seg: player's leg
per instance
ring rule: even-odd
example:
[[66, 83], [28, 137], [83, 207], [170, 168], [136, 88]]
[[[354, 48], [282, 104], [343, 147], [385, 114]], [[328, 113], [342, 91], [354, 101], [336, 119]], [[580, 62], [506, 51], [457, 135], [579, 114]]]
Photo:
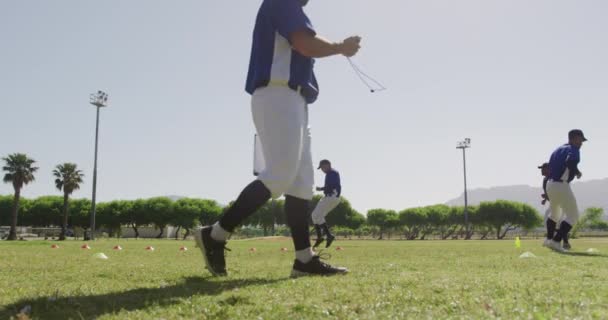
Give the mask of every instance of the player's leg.
[[312, 219], [315, 229], [317, 233], [317, 239], [313, 247], [317, 247], [325, 240], [323, 234], [327, 237], [328, 242], [327, 243], [326, 248], [329, 247], [335, 238], [331, 232], [327, 224], [325, 219], [328, 213], [336, 207], [339, 203], [339, 198], [334, 196], [326, 196], [321, 198], [317, 205], [312, 213]]
[[548, 218], [549, 220], [551, 213], [551, 209], [549, 204], [549, 207], [546, 209], [544, 217], [544, 220], [543, 220], [546, 227], [547, 232], [546, 235], [545, 240], [550, 239], [552, 239], [554, 231], [554, 229], [550, 228], [549, 224], [548, 223]]
[[561, 215], [561, 211], [563, 195], [563, 191], [564, 183], [549, 181], [547, 184], [547, 193], [550, 199], [549, 204], [550, 204], [548, 217], [546, 221], [547, 236], [547, 240], [545, 240], [544, 245], [554, 250], [561, 250], [561, 243], [555, 243], [554, 238], [556, 234], [557, 223]]
[[313, 246], [315, 248], [319, 246], [325, 240], [323, 234], [323, 230], [322, 226], [325, 222], [323, 211], [324, 203], [324, 199], [327, 197], [322, 197], [319, 201], [316, 206], [311, 215], [313, 224], [316, 232], [316, 240]]
[[270, 192], [260, 181], [256, 180], [244, 188], [234, 203], [216, 223], [211, 226], [206, 226], [194, 231], [195, 240], [197, 245], [203, 254], [207, 269], [214, 275], [221, 276], [226, 274], [226, 266], [224, 253], [227, 240], [230, 234], [234, 229], [238, 225], [247, 217], [253, 213], [267, 201], [270, 197]]
[[547, 209], [545, 213], [545, 218], [544, 220], [546, 228], [546, 237], [543, 244], [546, 247], [553, 238], [555, 234], [557, 224], [555, 220], [553, 220], [552, 216], [552, 212], [558, 211], [559, 213], [560, 209], [558, 205], [554, 205], [552, 206], [550, 201], [550, 205]]
[[562, 248], [566, 250], [570, 250], [572, 247], [569, 241], [569, 234], [564, 234], [563, 237], [562, 242], [563, 240]]
[[563, 208], [565, 217], [563, 221], [561, 222], [559, 230], [554, 238], [554, 241], [560, 241], [564, 240], [566, 245], [564, 247], [565, 249], [569, 249], [569, 243], [568, 241], [569, 233], [572, 228], [576, 223], [578, 221], [579, 215], [578, 207], [576, 199], [569, 184], [567, 184], [565, 190], [564, 189]]
[[309, 203], [313, 196], [314, 176], [314, 170], [311, 151], [311, 139], [307, 121], [306, 120], [305, 134], [304, 138], [300, 164], [297, 175], [291, 186], [286, 192], [285, 211], [287, 218], [287, 222], [291, 231], [296, 253], [296, 258], [293, 266], [291, 276], [295, 277], [309, 275], [330, 275], [344, 273], [348, 272], [346, 268], [334, 267], [321, 261], [319, 256], [314, 255], [310, 244], [309, 223]]
[[[569, 250], [571, 249], [571, 245], [569, 243], [569, 234], [564, 234], [563, 236], [562, 243], [563, 241], [562, 248]], [[559, 229], [566, 217], [565, 218], [564, 210], [562, 210], [562, 215], [559, 220], [558, 223], [556, 232], [559, 232]]]
[[[300, 125], [303, 132], [301, 144], [301, 151], [295, 178], [285, 192], [286, 199], [285, 204], [285, 211], [287, 223], [292, 235], [296, 254], [296, 259], [303, 263], [309, 262], [314, 256], [310, 243], [309, 219], [310, 209], [310, 201], [313, 197], [314, 175], [314, 170], [312, 162], [310, 129], [308, 127], [308, 116], [306, 115], [306, 120]], [[308, 112], [307, 107], [304, 107], [306, 113]]]
[[322, 199], [323, 203], [320, 211], [319, 209], [319, 214], [322, 218], [322, 223], [318, 226], [321, 228], [327, 239], [326, 248], [329, 248], [335, 239], [335, 237], [332, 233], [325, 219], [328, 213], [337, 207], [340, 201], [340, 198], [336, 196], [327, 196]]
[[265, 169], [259, 174], [257, 179], [245, 187], [237, 199], [219, 220], [212, 226], [203, 228], [195, 233], [197, 243], [203, 253], [207, 267], [213, 274], [218, 275], [226, 274], [224, 252], [226, 241], [232, 231], [245, 219], [252, 214], [270, 199], [271, 195], [277, 197], [284, 193], [295, 177], [299, 163], [301, 150], [302, 130], [298, 129], [305, 120], [304, 102], [302, 98], [289, 88], [269, 87], [257, 90], [252, 97], [252, 115], [260, 141], [265, 161]]

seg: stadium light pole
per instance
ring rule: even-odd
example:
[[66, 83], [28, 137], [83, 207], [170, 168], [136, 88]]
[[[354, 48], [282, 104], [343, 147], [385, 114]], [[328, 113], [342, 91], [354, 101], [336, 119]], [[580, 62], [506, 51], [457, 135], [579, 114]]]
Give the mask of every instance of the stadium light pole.
[[467, 237], [466, 235], [465, 240], [469, 235], [470, 229], [468, 213], [468, 204], [467, 185], [466, 162], [466, 149], [471, 147], [471, 138], [465, 138], [464, 140], [457, 143], [457, 149], [462, 149], [463, 157], [463, 161], [464, 183], [464, 211], [466, 231]]
[[95, 240], [94, 232], [95, 228], [96, 204], [96, 196], [97, 174], [98, 143], [99, 127], [99, 120], [100, 108], [108, 106], [108, 94], [100, 90], [90, 95], [90, 104], [96, 107], [96, 121], [95, 142], [94, 163], [93, 178], [92, 199], [92, 203], [90, 217], [90, 228], [88, 240]]

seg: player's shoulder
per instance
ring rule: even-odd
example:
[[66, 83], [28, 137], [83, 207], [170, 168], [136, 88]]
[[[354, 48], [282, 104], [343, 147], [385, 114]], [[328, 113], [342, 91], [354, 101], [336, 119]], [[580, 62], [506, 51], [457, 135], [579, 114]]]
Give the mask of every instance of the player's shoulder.
[[561, 145], [555, 149], [555, 152], [562, 152], [571, 150], [571, 147], [573, 147], [569, 144], [563, 144]]
[[565, 144], [562, 149], [570, 153], [574, 153], [578, 154], [580, 149], [570, 144]]
[[262, 6], [263, 5], [269, 5], [274, 7], [272, 8], [277, 8], [277, 9], [281, 8], [285, 6], [297, 6], [298, 8], [301, 6], [299, 0], [263, 0]]

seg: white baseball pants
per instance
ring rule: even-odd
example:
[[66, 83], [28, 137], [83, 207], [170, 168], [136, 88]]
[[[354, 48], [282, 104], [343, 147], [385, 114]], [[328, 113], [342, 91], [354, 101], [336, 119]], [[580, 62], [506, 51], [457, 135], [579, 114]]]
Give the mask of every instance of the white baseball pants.
[[312, 213], [312, 220], [315, 225], [320, 225], [325, 223], [325, 218], [330, 211], [337, 207], [340, 202], [340, 198], [336, 196], [330, 196], [326, 196], [320, 199], [320, 200]]
[[563, 220], [573, 226], [578, 221], [579, 213], [576, 199], [572, 191], [569, 183], [549, 181], [547, 184], [547, 191], [550, 201], [550, 216], [553, 221], [558, 222], [562, 215], [562, 209], [565, 216]]
[[308, 107], [303, 97], [297, 92], [285, 86], [269, 86], [257, 89], [252, 96], [252, 115], [261, 146], [264, 160], [264, 165], [257, 178], [270, 190], [273, 198], [277, 198], [284, 194], [307, 200], [313, 199], [314, 171], [311, 152], [311, 141], [310, 130], [308, 126]]

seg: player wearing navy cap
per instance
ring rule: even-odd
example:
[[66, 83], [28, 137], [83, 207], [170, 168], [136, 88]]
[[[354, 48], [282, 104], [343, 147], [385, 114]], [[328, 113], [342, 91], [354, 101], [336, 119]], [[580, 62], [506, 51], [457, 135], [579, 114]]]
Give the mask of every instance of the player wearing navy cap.
[[224, 252], [227, 239], [233, 230], [271, 198], [276, 198], [285, 195], [285, 206], [286, 220], [291, 232], [296, 254], [292, 270], [292, 276], [345, 273], [347, 268], [337, 268], [324, 263], [312, 251], [308, 224], [309, 202], [313, 197], [314, 173], [311, 152], [308, 106], [318, 98], [319, 88], [314, 71], [314, 59], [335, 55], [354, 56], [360, 48], [360, 37], [350, 37], [339, 43], [332, 43], [318, 36], [310, 20], [303, 10], [308, 0], [264, 0], [258, 12], [254, 28], [251, 54], [245, 90], [251, 95], [251, 111], [265, 162], [265, 166], [256, 179], [243, 189], [235, 202], [213, 226], [204, 227], [195, 233], [196, 241], [203, 254], [207, 268], [213, 275], [227, 275]]
[[326, 248], [329, 248], [336, 237], [331, 232], [325, 220], [328, 213], [339, 205], [340, 201], [341, 189], [340, 174], [334, 169], [333, 169], [329, 160], [322, 160], [319, 165], [318, 169], [320, 169], [326, 174], [324, 187], [317, 187], [317, 191], [324, 191], [324, 197], [320, 199], [311, 215], [317, 236], [316, 241], [313, 247], [317, 247], [325, 240], [323, 236], [327, 237]]
[[580, 160], [580, 149], [585, 141], [587, 141], [582, 131], [578, 129], [573, 129], [568, 134], [568, 143], [557, 148], [552, 154], [549, 163], [549, 179], [547, 183], [547, 194], [550, 201], [550, 215], [547, 221], [547, 231], [555, 230], [560, 217], [562, 209], [565, 217], [560, 224], [559, 229], [555, 234], [552, 239], [546, 242], [547, 247], [557, 251], [564, 251], [561, 245], [561, 241], [568, 237], [570, 231], [579, 218], [579, 213], [576, 199], [571, 189], [570, 182], [576, 178], [580, 179], [582, 174], [578, 168]]

